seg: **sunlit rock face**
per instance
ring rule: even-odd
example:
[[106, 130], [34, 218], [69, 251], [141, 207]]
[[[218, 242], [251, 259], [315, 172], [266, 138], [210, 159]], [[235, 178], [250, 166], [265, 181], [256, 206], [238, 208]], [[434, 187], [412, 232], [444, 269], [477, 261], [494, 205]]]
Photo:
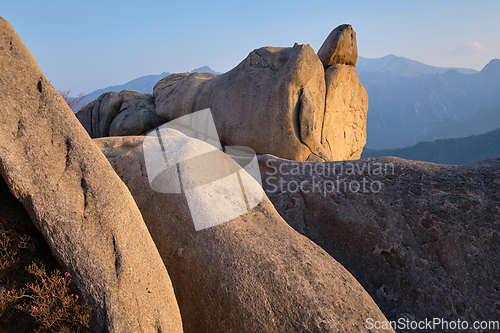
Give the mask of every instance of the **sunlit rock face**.
[[257, 154], [270, 154], [291, 160], [304, 161], [318, 161], [358, 159], [366, 141], [366, 115], [368, 108], [368, 97], [356, 74], [355, 65], [357, 58], [356, 34], [350, 25], [341, 25], [332, 31], [317, 54], [309, 45], [296, 44], [292, 47], [265, 47], [254, 50], [235, 68], [221, 75], [209, 73], [184, 73], [168, 75], [155, 85], [153, 95], [154, 113], [150, 103], [144, 108], [137, 106], [138, 102], [151, 97], [139, 98], [138, 93], [124, 92], [113, 95], [101, 96], [97, 101], [78, 112], [77, 116], [93, 138], [109, 136], [144, 134], [153, 127], [182, 116], [205, 109], [211, 109], [219, 136], [223, 145], [251, 147]]

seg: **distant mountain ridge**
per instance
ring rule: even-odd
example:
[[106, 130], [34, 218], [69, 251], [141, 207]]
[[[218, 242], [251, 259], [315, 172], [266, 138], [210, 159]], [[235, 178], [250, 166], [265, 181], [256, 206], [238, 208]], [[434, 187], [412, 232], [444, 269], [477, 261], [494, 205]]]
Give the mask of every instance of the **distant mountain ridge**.
[[[108, 86], [108, 87], [96, 90], [86, 95], [79, 104], [76, 110], [77, 110], [96, 99], [104, 93], [111, 91], [119, 92], [125, 90], [135, 90], [142, 93], [152, 93], [155, 85], [158, 81], [173, 73], [166, 72], [156, 75], [148, 75], [137, 78], [130, 81], [121, 85]], [[193, 70], [192, 69], [191, 73], [200, 72], [205, 72], [217, 74], [222, 74], [214, 71], [207, 66], [204, 66]]]
[[492, 131], [482, 134], [465, 138], [441, 139], [430, 142], [421, 142], [413, 146], [404, 148], [378, 150], [364, 149], [361, 158], [366, 158], [388, 156], [392, 156], [412, 160], [431, 162], [441, 164], [461, 165], [470, 164], [492, 158], [500, 157], [500, 128]]
[[[367, 91], [369, 99], [369, 108], [367, 116], [367, 142], [366, 147], [374, 149], [383, 149], [410, 146], [415, 144], [424, 139], [432, 139], [436, 137], [445, 137], [433, 131], [437, 124], [450, 123], [465, 122], [477, 110], [482, 107], [492, 108], [500, 105], [500, 60], [494, 58], [479, 72], [471, 74], [463, 74], [454, 69], [448, 70], [443, 73], [436, 72], [410, 76], [408, 74], [430, 69], [419, 65], [418, 68], [405, 71], [404, 67], [393, 66], [389, 64], [373, 66], [372, 70], [377, 68], [381, 71], [368, 71], [366, 64], [360, 63], [361, 69], [358, 73], [361, 82]], [[490, 130], [491, 126], [500, 127], [500, 123], [477, 125]], [[390, 57], [383, 61], [392, 59], [398, 62], [402, 61], [397, 57]], [[392, 73], [385, 69], [393, 67]]]
[[[366, 147], [374, 149], [385, 149], [411, 146], [421, 141], [426, 141], [438, 138], [456, 137], [461, 133], [465, 135], [480, 134], [500, 126], [500, 118], [493, 115], [491, 119], [473, 116], [478, 109], [490, 109], [500, 105], [500, 60], [494, 59], [479, 72], [473, 69], [459, 68], [448, 68], [431, 66], [409, 59], [391, 54], [381, 58], [373, 59], [359, 57], [356, 68], [361, 82], [367, 91], [369, 99], [369, 108], [367, 116], [367, 142]], [[97, 90], [85, 96], [81, 103], [80, 107], [96, 99], [105, 92], [129, 89], [151, 94], [155, 83], [171, 73], [165, 72], [158, 75], [150, 75], [141, 77], [123, 84]], [[191, 72], [215, 72], [205, 65]], [[474, 129], [467, 129], [469, 117], [474, 123]]]
[[395, 76], [410, 77], [426, 74], [432, 74], [436, 73], [443, 74], [450, 70], [454, 70], [463, 74], [473, 74], [479, 72], [474, 69], [450, 67], [437, 67], [424, 64], [414, 60], [390, 54], [381, 58], [369, 58], [359, 57], [356, 66], [357, 73], [368, 72], [388, 72]]
[[426, 129], [421, 137], [418, 137], [419, 141], [432, 141], [439, 138], [458, 138], [467, 137], [472, 135], [476, 135], [488, 132], [500, 127], [500, 106], [492, 107], [488, 107], [482, 106], [475, 111], [466, 121], [458, 121], [448, 118], [442, 121], [437, 121], [430, 124]]
[[200, 67], [191, 71], [191, 73], [201, 72], [217, 74], [222, 74], [221, 72], [217, 72], [213, 71], [210, 67], [206, 66], [202, 66], [204, 67]]

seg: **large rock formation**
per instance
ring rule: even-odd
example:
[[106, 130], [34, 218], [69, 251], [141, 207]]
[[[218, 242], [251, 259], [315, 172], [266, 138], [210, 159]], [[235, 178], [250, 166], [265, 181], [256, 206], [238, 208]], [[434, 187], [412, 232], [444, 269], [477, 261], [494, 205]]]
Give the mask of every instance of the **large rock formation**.
[[[296, 45], [291, 48], [262, 48], [254, 51], [233, 70], [214, 78], [197, 74], [171, 76], [164, 79], [155, 87], [156, 110], [158, 114], [170, 120], [188, 113], [208, 108], [212, 110], [219, 135], [225, 144], [250, 146], [259, 154], [269, 153], [292, 160], [305, 161], [358, 159], [366, 141], [366, 114], [368, 107], [368, 97], [357, 76], [354, 66], [357, 55], [355, 34], [349, 26], [334, 43], [329, 36], [322, 49], [333, 53], [325, 71], [317, 56], [308, 45]], [[347, 43], [349, 48], [344, 50]]]
[[267, 198], [249, 212], [230, 221], [204, 230], [195, 231], [186, 200], [183, 194], [165, 194], [152, 191], [148, 181], [143, 153], [143, 137], [115, 137], [95, 140], [120, 176], [130, 189], [143, 215], [145, 221], [169, 271], [178, 300], [186, 332], [369, 332], [365, 327], [368, 318], [381, 321], [385, 320], [384, 316], [350, 273], [312, 242], [297, 233], [284, 222]]
[[332, 31], [318, 51], [318, 55], [325, 68], [326, 92], [325, 115], [323, 126], [323, 138], [328, 144], [331, 151], [332, 160], [346, 160], [359, 159], [366, 141], [366, 124], [368, 105], [368, 96], [357, 75], [355, 67], [358, 54], [356, 40], [356, 35], [351, 25], [341, 25]]
[[[259, 154], [272, 154], [292, 160], [312, 161], [358, 159], [366, 140], [366, 114], [368, 107], [368, 97], [358, 78], [354, 67], [357, 57], [356, 36], [350, 25], [343, 25], [333, 31], [322, 46], [318, 57], [309, 45], [296, 45], [287, 48], [265, 47], [252, 51], [240, 64], [230, 71], [219, 76], [209, 73], [173, 74], [159, 81], [154, 88], [155, 112], [167, 121], [194, 112], [210, 108], [213, 114], [219, 135], [224, 145], [249, 146]], [[143, 134], [151, 127], [141, 131], [111, 131], [113, 119], [121, 110], [120, 105], [130, 97], [114, 95], [101, 98], [76, 115], [93, 138], [117, 135]], [[162, 123], [155, 119], [144, 123]]]
[[[325, 97], [325, 82], [322, 65], [317, 56], [309, 45], [296, 45], [291, 48], [267, 47], [255, 50], [235, 68], [226, 73], [211, 79], [200, 82], [196, 95], [192, 94], [193, 89], [175, 89], [179, 92], [173, 95], [170, 102], [168, 96], [163, 98], [163, 103], [176, 105], [180, 95], [186, 95], [190, 98], [194, 97], [188, 110], [172, 108], [173, 113], [166, 113], [163, 107], [157, 105], [157, 112], [168, 119], [172, 119], [184, 113], [210, 108], [213, 114], [219, 136], [224, 144], [246, 146], [250, 147], [260, 154], [271, 153], [290, 159], [299, 160], [314, 158], [314, 160], [330, 158], [329, 152], [325, 150], [321, 143], [321, 131], [323, 120]], [[180, 86], [189, 86], [183, 81], [192, 80], [194, 73], [172, 84]], [[160, 92], [156, 91], [163, 86], [159, 85], [155, 87], [155, 99], [159, 100]]]
[[316, 163], [292, 162], [270, 156], [261, 156], [260, 161], [264, 187], [267, 194], [283, 218], [298, 231], [318, 244], [349, 270], [371, 295], [390, 320], [404, 318], [412, 320], [439, 318], [450, 321], [459, 319], [471, 323], [476, 320], [497, 320], [500, 316], [500, 198], [500, 159], [486, 161], [468, 166], [448, 166], [390, 158], [367, 159], [354, 162]]
[[199, 72], [194, 73], [187, 73], [173, 74], [166, 77], [159, 81], [155, 86], [153, 92], [155, 100], [156, 113], [163, 118], [171, 120], [192, 113], [194, 108], [193, 104], [196, 96], [201, 86], [209, 80], [217, 76], [217, 74]]
[[182, 332], [182, 324], [169, 276], [130, 193], [82, 127], [62, 98], [46, 79], [32, 56], [9, 23], [0, 17], [0, 128], [0, 174], [5, 180], [10, 190], [28, 211], [34, 223], [44, 236], [54, 255], [73, 276], [86, 302], [93, 308], [94, 330], [98, 332]]
[[101, 95], [97, 100], [93, 101], [76, 113], [77, 117], [92, 138], [111, 136], [139, 135], [167, 121], [155, 113], [155, 101], [152, 94], [145, 94], [130, 90], [125, 90], [119, 93], [115, 92], [108, 92]]
[[360, 159], [366, 140], [366, 124], [368, 105], [368, 97], [366, 92], [359, 80], [355, 69], [353, 66], [342, 64], [330, 65], [325, 71], [326, 85], [326, 110], [330, 111], [325, 113], [325, 118], [323, 128], [323, 135], [330, 148], [332, 157], [340, 157], [331, 159], [346, 160]]

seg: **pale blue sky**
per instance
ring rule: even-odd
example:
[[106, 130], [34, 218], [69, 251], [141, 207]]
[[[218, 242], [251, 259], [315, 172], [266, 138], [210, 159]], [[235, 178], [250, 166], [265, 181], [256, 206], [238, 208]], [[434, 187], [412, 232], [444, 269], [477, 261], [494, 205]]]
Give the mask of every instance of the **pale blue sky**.
[[294, 42], [309, 44], [317, 51], [331, 30], [343, 23], [351, 23], [357, 34], [359, 55], [370, 58], [381, 57], [391, 53], [437, 66], [481, 69], [489, 60], [500, 57], [500, 22], [500, 0], [480, 0], [475, 2], [458, 0], [382, 1], [286, 1], [141, 1], [47, 1], [1, 0], [0, 14], [11, 23], [37, 60], [45, 75], [57, 89], [71, 90], [73, 95], [82, 92], [87, 93], [110, 85], [121, 84], [143, 75], [187, 71], [206, 65], [217, 71], [224, 72], [234, 67], [254, 49], [264, 46], [292, 46]]

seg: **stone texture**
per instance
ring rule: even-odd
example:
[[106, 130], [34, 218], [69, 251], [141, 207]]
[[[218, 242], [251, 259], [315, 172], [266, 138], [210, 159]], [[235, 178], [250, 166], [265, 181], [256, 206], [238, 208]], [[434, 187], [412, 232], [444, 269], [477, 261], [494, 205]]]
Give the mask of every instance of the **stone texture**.
[[[255, 50], [234, 69], [219, 76], [207, 73], [175, 74], [162, 79], [155, 87], [154, 93], [157, 114], [169, 120], [197, 111], [210, 108], [213, 114], [219, 136], [223, 145], [237, 145], [250, 147], [260, 154], [272, 154], [291, 160], [305, 161], [342, 160], [359, 158], [366, 139], [366, 113], [368, 109], [368, 97], [358, 78], [354, 66], [334, 65], [324, 70], [317, 56], [309, 45], [296, 45], [291, 48], [266, 47]], [[353, 29], [349, 27], [341, 36]]]
[[[76, 114], [93, 139], [115, 135], [133, 135], [142, 134], [154, 126], [203, 109], [211, 109], [222, 145], [248, 146], [259, 154], [270, 154], [297, 161], [316, 161], [358, 159], [366, 142], [366, 115], [368, 108], [368, 97], [358, 78], [354, 67], [357, 57], [356, 35], [349, 24], [334, 29], [318, 53], [321, 59], [328, 62], [325, 71], [320, 60], [309, 45], [295, 45], [289, 48], [267, 47], [254, 50], [234, 69], [221, 75], [206, 73], [185, 73], [168, 75], [154, 86], [154, 109], [151, 103], [139, 112], [132, 105], [134, 100], [147, 95], [129, 96], [132, 92], [107, 93]], [[132, 116], [123, 110], [123, 104], [134, 110]], [[158, 116], [151, 115], [153, 108]]]
[[[500, 186], [500, 158], [466, 166], [449, 166], [391, 158], [364, 159], [355, 162], [317, 163], [311, 164], [292, 162], [269, 156], [261, 156], [260, 163], [265, 190], [281, 216], [292, 226], [327, 251], [354, 275], [371, 295], [389, 319], [405, 318], [409, 319], [442, 318], [446, 320], [497, 320], [500, 316]], [[326, 183], [329, 193], [322, 191]], [[303, 184], [302, 189], [294, 184]]]
[[325, 69], [334, 64], [343, 64], [352, 66], [356, 65], [358, 55], [356, 38], [356, 34], [351, 25], [345, 24], [339, 26], [332, 31], [320, 48], [318, 52], [318, 56]]
[[384, 320], [384, 316], [350, 273], [312, 242], [297, 233], [284, 222], [267, 198], [251, 211], [228, 222], [196, 232], [183, 194], [164, 194], [151, 191], [148, 181], [142, 149], [143, 137], [115, 137], [94, 140], [107, 157], [113, 167], [130, 189], [140, 209], [172, 279], [182, 316], [185, 332], [368, 332], [364, 323], [368, 317]]
[[54, 255], [73, 276], [85, 300], [93, 309], [93, 329], [97, 332], [182, 332], [182, 324], [169, 276], [130, 193], [84, 130], [62, 98], [46, 79], [32, 56], [8, 22], [0, 17], [0, 133], [0, 174], [5, 180], [10, 190], [28, 211], [34, 224], [44, 236]]
[[164, 118], [158, 116], [155, 111], [155, 102], [152, 94], [145, 94], [131, 90], [125, 90], [121, 92], [108, 92], [101, 95], [97, 100], [93, 101], [76, 113], [77, 117], [92, 138], [111, 136], [139, 135], [165, 122]]
[[228, 145], [241, 145], [250, 147], [260, 154], [271, 153], [293, 160], [322, 159], [330, 159], [331, 155], [321, 140], [321, 132], [325, 107], [325, 80], [322, 66], [318, 58], [310, 46], [296, 44], [290, 48], [265, 47], [255, 50], [234, 69], [209, 81], [202, 86], [194, 102], [193, 111], [208, 108], [212, 110], [217, 129], [222, 142]]
[[330, 147], [333, 160], [351, 160], [360, 158], [363, 148], [366, 143], [366, 123], [368, 107], [368, 96], [364, 88], [360, 82], [354, 67], [347, 65], [332, 65], [325, 70], [326, 88], [326, 109], [323, 127], [323, 136]]
[[198, 110], [193, 110], [193, 102], [201, 86], [209, 80], [217, 76], [216, 74], [199, 72], [194, 73], [182, 73], [169, 75], [158, 82], [155, 86], [153, 91], [156, 109], [156, 113], [160, 116], [168, 120], [172, 120]]

